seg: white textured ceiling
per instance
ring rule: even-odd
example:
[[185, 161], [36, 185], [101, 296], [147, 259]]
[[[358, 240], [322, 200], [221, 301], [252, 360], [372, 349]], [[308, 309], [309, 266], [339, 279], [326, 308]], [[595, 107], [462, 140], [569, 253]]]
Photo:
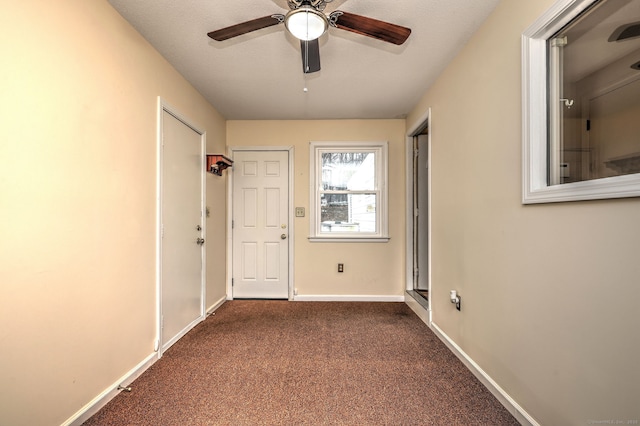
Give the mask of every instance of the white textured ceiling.
[[222, 42], [214, 41], [207, 36], [208, 32], [256, 18], [278, 13], [285, 14], [289, 9], [285, 0], [109, 0], [115, 9], [126, 19], [227, 119], [337, 119], [360, 118], [400, 118], [408, 114], [439, 74], [496, 6], [499, 0], [335, 0], [327, 5], [326, 14], [338, 9], [411, 28], [412, 32], [407, 42], [401, 47], [332, 27], [320, 40], [321, 72], [303, 75], [299, 42], [288, 33], [282, 24], [250, 33]]

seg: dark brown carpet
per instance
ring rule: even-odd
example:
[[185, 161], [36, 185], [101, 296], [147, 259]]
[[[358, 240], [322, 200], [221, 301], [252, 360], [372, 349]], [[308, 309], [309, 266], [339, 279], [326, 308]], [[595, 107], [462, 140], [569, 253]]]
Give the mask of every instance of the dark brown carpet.
[[288, 425], [518, 425], [508, 412], [412, 311], [404, 303], [383, 303], [252, 301], [235, 300], [226, 303], [167, 351], [164, 356], [131, 385], [132, 393], [122, 392], [84, 425]]

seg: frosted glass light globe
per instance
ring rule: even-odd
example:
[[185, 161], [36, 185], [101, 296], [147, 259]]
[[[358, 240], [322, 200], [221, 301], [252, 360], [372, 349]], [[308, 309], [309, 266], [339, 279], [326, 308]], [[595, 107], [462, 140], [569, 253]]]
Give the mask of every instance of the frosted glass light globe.
[[285, 18], [285, 25], [288, 31], [295, 37], [301, 40], [308, 41], [318, 39], [328, 28], [328, 22], [326, 16], [322, 13], [317, 11], [309, 6], [302, 6], [300, 8], [290, 11]]

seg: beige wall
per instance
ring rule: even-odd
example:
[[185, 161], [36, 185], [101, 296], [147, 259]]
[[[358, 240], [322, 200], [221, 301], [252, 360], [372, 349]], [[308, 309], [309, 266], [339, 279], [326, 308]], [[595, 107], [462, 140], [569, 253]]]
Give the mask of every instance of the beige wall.
[[[431, 106], [432, 114], [433, 321], [542, 425], [587, 424], [589, 420], [631, 420], [640, 418], [639, 319], [636, 309], [640, 298], [638, 250], [640, 206], [639, 199], [610, 200], [522, 206], [521, 201], [521, 33], [552, 4], [552, 0], [503, 1], [475, 36], [421, 100], [406, 122], [411, 126]], [[458, 312], [448, 299], [449, 289], [457, 289], [462, 296], [462, 312]]]
[[[333, 121], [227, 121], [227, 142], [229, 147], [252, 146], [294, 146], [294, 207], [305, 207], [307, 215], [303, 218], [295, 218], [295, 257], [294, 284], [300, 296], [356, 295], [361, 296], [402, 296], [404, 289], [405, 200], [404, 191], [404, 138], [405, 120], [337, 120]], [[308, 242], [309, 230], [309, 141], [389, 141], [389, 231], [391, 239], [388, 243], [312, 243]], [[344, 263], [345, 273], [337, 273], [337, 263]]]
[[[24, 0], [4, 3], [0, 19], [0, 159], [0, 376], [0, 423], [4, 425], [59, 425], [152, 353], [156, 330], [155, 222], [156, 212], [156, 133], [157, 95], [162, 97], [206, 132], [210, 151], [223, 151], [225, 135], [224, 119], [104, 1], [61, 0], [54, 2]], [[210, 274], [208, 282], [208, 305], [224, 296], [224, 275]], [[207, 177], [209, 198], [224, 197], [224, 182]], [[208, 219], [210, 235], [224, 233], [224, 215]], [[208, 259], [209, 270], [225, 268], [224, 253], [215, 254], [223, 259]]]
[[[227, 123], [104, 1], [62, 0], [51, 4], [35, 0], [5, 3], [0, 20], [0, 159], [0, 345], [0, 424], [27, 425], [61, 424], [154, 351], [155, 330], [155, 249], [156, 103], [158, 94], [207, 133], [209, 152], [222, 152], [227, 146], [295, 146], [294, 205], [308, 208], [308, 142], [314, 140], [388, 140], [390, 144], [390, 242], [373, 244], [308, 243], [308, 217], [295, 219], [295, 283], [300, 295], [402, 295], [404, 283], [404, 137], [404, 120], [286, 121], [232, 121]], [[406, 120], [409, 126], [432, 107], [433, 320], [540, 424], [584, 424], [591, 420], [639, 419], [637, 404], [640, 387], [637, 301], [640, 296], [637, 242], [640, 238], [640, 202], [636, 199], [525, 206], [521, 205], [520, 33], [553, 2], [549, 0], [504, 1]], [[207, 200], [212, 213], [208, 221], [207, 306], [224, 297], [224, 244], [209, 244], [224, 233], [225, 178], [207, 176]], [[464, 298], [460, 313], [448, 301], [448, 290], [456, 288]], [[345, 263], [345, 274], [336, 273], [337, 262]]]

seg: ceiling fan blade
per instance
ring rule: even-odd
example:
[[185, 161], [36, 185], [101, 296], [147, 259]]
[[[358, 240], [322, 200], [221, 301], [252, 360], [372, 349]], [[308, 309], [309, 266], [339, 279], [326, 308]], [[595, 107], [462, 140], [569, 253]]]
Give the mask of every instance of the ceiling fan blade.
[[341, 11], [335, 11], [331, 13], [332, 20], [338, 28], [381, 40], [387, 42], [399, 45], [403, 44], [407, 39], [411, 33], [411, 29], [375, 19]]
[[320, 60], [319, 43], [318, 38], [314, 40], [308, 41], [300, 40], [302, 58], [303, 70], [304, 74], [320, 71]]
[[222, 41], [254, 31], [279, 24], [284, 21], [284, 15], [276, 14], [255, 19], [214, 31], [208, 33], [207, 35], [211, 38], [217, 41]]

